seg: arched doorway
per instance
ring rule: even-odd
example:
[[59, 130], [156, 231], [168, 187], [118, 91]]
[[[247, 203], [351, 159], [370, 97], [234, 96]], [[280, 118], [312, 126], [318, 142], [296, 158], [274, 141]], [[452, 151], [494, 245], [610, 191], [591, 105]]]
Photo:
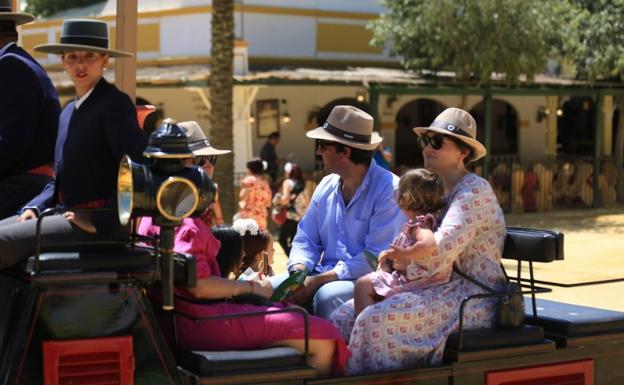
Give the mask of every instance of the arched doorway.
[[[317, 126], [323, 125], [326, 121], [331, 111], [335, 106], [340, 105], [350, 105], [358, 108], [370, 114], [371, 110], [370, 105], [367, 103], [361, 102], [354, 98], [340, 98], [331, 101], [319, 109], [316, 118], [316, 122]], [[317, 145], [315, 140], [315, 145], [313, 150], [315, 153], [315, 170], [323, 170], [322, 162], [322, 158], [316, 154], [316, 149]]]
[[[517, 155], [518, 147], [518, 114], [515, 108], [509, 103], [503, 100], [497, 99], [492, 99], [492, 129], [490, 145], [488, 151], [490, 155]], [[484, 103], [479, 101], [469, 112], [474, 117], [477, 124], [477, 132], [478, 140], [484, 143], [485, 131], [485, 120]]]
[[422, 154], [421, 150], [417, 142], [417, 137], [412, 129], [417, 126], [427, 126], [434, 120], [437, 115], [443, 111], [446, 107], [437, 101], [430, 99], [421, 98], [416, 100], [411, 101], [403, 106], [398, 112], [396, 116], [396, 121], [397, 127], [395, 135], [395, 156], [396, 164], [398, 169], [422, 167], [423, 163]]
[[557, 125], [558, 129], [557, 136], [557, 153], [561, 155], [569, 155], [592, 156], [594, 153], [594, 144], [596, 133], [595, 127], [596, 121], [596, 110], [593, 98], [587, 97], [571, 97], [568, 101], [564, 102], [561, 108], [561, 114], [558, 113]]

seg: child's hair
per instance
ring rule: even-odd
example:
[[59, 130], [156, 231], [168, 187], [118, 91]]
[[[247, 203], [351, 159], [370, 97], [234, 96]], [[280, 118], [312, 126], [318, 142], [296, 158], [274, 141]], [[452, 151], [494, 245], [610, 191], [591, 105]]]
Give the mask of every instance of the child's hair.
[[257, 157], [255, 157], [248, 161], [246, 165], [247, 169], [254, 175], [261, 175], [265, 173], [266, 167], [261, 159]]
[[262, 230], [257, 233], [253, 235], [248, 232], [243, 237], [243, 246], [245, 251], [245, 255], [242, 262], [241, 271], [245, 271], [249, 267], [254, 264], [257, 254], [267, 249], [269, 243], [272, 239], [271, 235], [267, 230]]
[[395, 194], [395, 198], [399, 207], [404, 210], [421, 213], [434, 213], [444, 206], [443, 194], [444, 194], [442, 183], [436, 174], [423, 168], [409, 170], [401, 176], [398, 189]]
[[265, 230], [260, 230], [255, 220], [251, 219], [237, 219], [232, 226], [242, 237], [243, 241], [243, 248], [245, 252], [241, 266], [241, 272], [243, 272], [249, 267], [254, 264], [257, 254], [265, 250], [272, 239], [271, 234]]
[[228, 278], [232, 273], [237, 277], [240, 273], [240, 269], [243, 251], [243, 240], [239, 233], [231, 225], [219, 225], [212, 227], [212, 234], [222, 243], [216, 258], [221, 272], [221, 277]]

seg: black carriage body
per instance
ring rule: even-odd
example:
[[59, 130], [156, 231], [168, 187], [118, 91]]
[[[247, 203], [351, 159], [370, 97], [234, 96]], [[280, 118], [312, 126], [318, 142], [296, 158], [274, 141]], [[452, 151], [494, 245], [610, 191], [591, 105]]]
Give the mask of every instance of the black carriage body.
[[[527, 321], [522, 329], [510, 331], [492, 329], [469, 331], [451, 336], [447, 343], [444, 364], [438, 367], [408, 369], [368, 375], [327, 378], [314, 378], [314, 373], [297, 352], [275, 349], [241, 352], [180, 352], [169, 348], [157, 323], [154, 310], [146, 295], [146, 287], [158, 281], [158, 258], [151, 249], [117, 245], [102, 247], [98, 251], [43, 253], [39, 265], [32, 258], [25, 264], [0, 273], [0, 296], [4, 306], [0, 316], [0, 359], [1, 366], [0, 385], [29, 384], [205, 384], [421, 384], [425, 385], [620, 384], [624, 382], [624, 314], [542, 300], [537, 301], [538, 317], [532, 317], [533, 304], [527, 297]], [[504, 257], [531, 263], [546, 263], [562, 259], [562, 236], [551, 232], [535, 232], [525, 229], [510, 229]], [[194, 263], [192, 256], [177, 256], [176, 284], [193, 285]], [[565, 314], [581, 314], [567, 319]], [[58, 377], [48, 379], [51, 372]]]
[[65, 253], [61, 252], [42, 254], [38, 272], [34, 271], [34, 257], [27, 263], [0, 274], [0, 296], [5, 309], [1, 314], [0, 326], [4, 332], [1, 337], [1, 385], [31, 384], [180, 384], [181, 380], [174, 361], [158, 327], [144, 289], [154, 278], [154, 258], [150, 250], [120, 247], [97, 252], [92, 251]]

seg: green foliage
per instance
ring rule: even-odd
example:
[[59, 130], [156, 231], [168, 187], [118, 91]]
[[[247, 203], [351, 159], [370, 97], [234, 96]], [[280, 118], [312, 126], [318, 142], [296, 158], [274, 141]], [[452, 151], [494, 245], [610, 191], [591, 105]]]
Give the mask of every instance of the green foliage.
[[581, 12], [567, 1], [548, 0], [382, 0], [388, 12], [370, 24], [374, 33], [373, 44], [389, 48], [391, 54], [400, 56], [404, 66], [415, 70], [454, 71], [457, 78], [462, 80], [477, 79], [483, 83], [489, 82], [493, 73], [503, 74], [507, 83], [516, 83], [522, 74], [530, 79], [536, 74], [543, 72], [548, 58], [561, 56], [576, 49], [575, 39]]
[[102, 0], [27, 0], [27, 4], [26, 11], [36, 16], [40, 16], [45, 17], [61, 11], [76, 7], [82, 7], [104, 1]]
[[581, 24], [577, 49], [570, 55], [576, 66], [577, 73], [579, 77], [593, 80], [598, 79], [621, 79], [624, 72], [624, 0], [573, 0], [574, 4], [583, 10], [584, 14]]

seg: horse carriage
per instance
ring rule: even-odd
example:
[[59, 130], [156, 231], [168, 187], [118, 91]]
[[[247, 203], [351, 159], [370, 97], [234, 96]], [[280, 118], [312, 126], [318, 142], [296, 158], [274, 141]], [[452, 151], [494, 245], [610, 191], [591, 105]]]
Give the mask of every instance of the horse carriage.
[[[122, 221], [154, 209], [153, 215], [164, 215], [160, 239], [151, 246], [145, 246], [146, 240], [136, 236], [83, 243], [50, 243], [38, 238], [37, 252], [21, 264], [0, 272], [0, 295], [4, 308], [0, 315], [0, 385], [32, 384], [131, 384], [309, 384], [467, 384], [503, 385], [538, 384], [624, 384], [624, 313], [537, 299], [534, 294], [547, 291], [556, 283], [536, 280], [533, 265], [540, 263], [556, 263], [563, 260], [563, 234], [552, 231], [509, 227], [503, 258], [516, 262], [518, 268], [511, 278], [523, 284], [527, 312], [524, 325], [516, 329], [461, 329], [450, 336], [446, 344], [444, 364], [434, 367], [410, 368], [366, 375], [319, 378], [307, 360], [307, 343], [304, 354], [292, 348], [277, 347], [248, 351], [184, 351], [176, 347], [176, 320], [184, 316], [198, 323], [211, 322], [209, 318], [197, 318], [172, 308], [173, 285], [191, 287], [196, 283], [195, 262], [193, 255], [173, 254], [168, 234], [178, 220], [199, 210], [201, 199], [189, 185], [206, 183], [205, 176], [193, 181], [191, 170], [160, 167], [159, 173], [174, 172], [177, 176], [148, 177], [138, 180], [137, 172], [145, 169], [126, 159], [120, 170], [119, 207]], [[160, 283], [163, 289], [163, 303], [155, 303], [146, 290]], [[307, 326], [307, 313], [299, 307], [280, 310], [298, 312]], [[132, 190], [138, 187], [157, 194], [156, 199]], [[191, 193], [184, 193], [172, 180], [185, 183]], [[149, 189], [143, 184], [159, 179], [160, 186]], [[218, 318], [255, 316], [257, 314], [229, 314]], [[528, 265], [528, 277], [524, 276], [522, 264]], [[38, 218], [39, 224], [47, 218], [45, 213]], [[168, 195], [166, 187], [178, 189]]]

